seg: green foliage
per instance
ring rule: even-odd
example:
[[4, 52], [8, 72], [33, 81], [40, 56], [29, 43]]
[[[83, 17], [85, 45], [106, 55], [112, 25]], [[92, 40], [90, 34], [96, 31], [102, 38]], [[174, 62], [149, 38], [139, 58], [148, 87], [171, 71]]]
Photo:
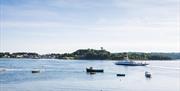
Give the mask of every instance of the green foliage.
[[78, 50], [73, 53], [72, 54], [76, 56], [77, 59], [81, 59], [96, 60], [103, 60], [111, 58], [110, 57], [110, 52], [109, 52], [105, 50], [99, 50], [89, 49], [85, 50], [87, 49], [81, 49], [83, 50]]
[[112, 53], [110, 58], [112, 59], [110, 60], [120, 60], [124, 59], [124, 54], [122, 53]]
[[[110, 53], [110, 52], [103, 49], [99, 50], [91, 49], [80, 49], [72, 53], [56, 54], [50, 54], [40, 55], [36, 53], [32, 53], [20, 52], [10, 54], [9, 52], [3, 52], [5, 53], [0, 52], [0, 58], [47, 58], [64, 59], [76, 59], [93, 60], [123, 60], [127, 53]], [[180, 59], [180, 53], [150, 53], [134, 52], [128, 52], [128, 55], [129, 59], [136, 60], [167, 60], [176, 59]]]

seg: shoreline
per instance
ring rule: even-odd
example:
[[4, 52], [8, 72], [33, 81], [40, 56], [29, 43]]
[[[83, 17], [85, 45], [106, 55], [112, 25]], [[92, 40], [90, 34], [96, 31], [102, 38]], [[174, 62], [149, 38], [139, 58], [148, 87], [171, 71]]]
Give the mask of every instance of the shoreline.
[[[95, 59], [91, 60], [93, 59], [63, 59], [49, 58], [38, 58], [40, 59], [32, 58], [0, 58], [1, 59], [21, 59], [34, 60], [68, 60], [66, 61], [71, 60], [79, 60], [84, 61], [82, 60], [87, 61], [124, 61], [122, 60], [113, 60], [107, 59], [103, 60]], [[180, 61], [180, 59], [176, 59], [166, 60], [139, 60], [131, 59], [129, 60], [138, 61]]]
[[180, 55], [179, 51], [178, 53], [173, 52], [169, 53], [155, 52], [148, 53], [142, 52], [127, 52], [111, 53], [111, 52], [104, 49], [99, 50], [95, 49], [79, 49], [71, 53], [62, 53], [64, 54], [56, 53], [44, 54], [40, 54], [33, 52], [17, 52], [13, 53], [7, 52], [0, 52], [0, 58], [21, 58], [38, 59], [59, 59], [76, 60], [123, 60], [126, 55], [128, 55], [129, 59], [134, 60], [165, 60], [169, 60], [180, 59]]

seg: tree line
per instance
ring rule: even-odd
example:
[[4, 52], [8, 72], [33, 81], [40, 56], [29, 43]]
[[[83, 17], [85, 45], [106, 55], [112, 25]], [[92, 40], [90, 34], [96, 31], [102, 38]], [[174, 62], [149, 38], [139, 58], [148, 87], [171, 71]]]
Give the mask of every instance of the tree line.
[[128, 54], [129, 59], [136, 60], [165, 60], [180, 59], [180, 53], [151, 53], [135, 52], [126, 52], [116, 53], [112, 53], [103, 49], [99, 50], [91, 49], [80, 49], [72, 53], [56, 54], [55, 53], [49, 54], [40, 55], [36, 53], [32, 53], [22, 52], [12, 53], [12, 54], [8, 52], [0, 52], [0, 58], [46, 58], [63, 59], [70, 59], [87, 60], [123, 60], [126, 53], [127, 54]]

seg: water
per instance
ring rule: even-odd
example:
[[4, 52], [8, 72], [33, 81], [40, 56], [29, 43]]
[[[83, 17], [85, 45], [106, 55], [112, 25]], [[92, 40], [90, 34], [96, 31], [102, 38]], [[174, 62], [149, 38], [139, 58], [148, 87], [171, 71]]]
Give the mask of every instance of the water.
[[[147, 62], [151, 65], [145, 67], [141, 66], [142, 67], [129, 67], [113, 65], [115, 61], [102, 61], [98, 60], [94, 61], [90, 60], [91, 61], [85, 60], [68, 60], [46, 59], [0, 59], [0, 68], [4, 68], [7, 70], [0, 73], [0, 91], [180, 91], [180, 60], [172, 61], [153, 61]], [[84, 68], [92, 66], [95, 68], [103, 68], [105, 72], [103, 73], [97, 73], [93, 75], [87, 74]], [[144, 73], [146, 70], [153, 74], [151, 79], [145, 78]], [[30, 72], [34, 69], [39, 69], [42, 71], [39, 73], [33, 74]], [[127, 75], [124, 77], [117, 77], [116, 74], [118, 73], [124, 73]]]

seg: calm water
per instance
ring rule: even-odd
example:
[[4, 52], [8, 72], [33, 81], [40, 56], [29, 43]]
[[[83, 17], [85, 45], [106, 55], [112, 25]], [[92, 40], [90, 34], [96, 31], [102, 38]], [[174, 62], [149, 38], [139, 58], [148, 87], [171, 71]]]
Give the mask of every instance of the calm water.
[[[120, 66], [114, 65], [114, 61], [101, 61], [75, 60], [65, 60], [45, 59], [0, 59], [0, 68], [6, 68], [6, 71], [0, 73], [0, 91], [102, 91], [158, 91], [180, 91], [180, 60], [174, 61], [155, 61], [147, 62], [151, 65], [144, 67], [130, 67]], [[103, 73], [99, 73], [92, 75], [86, 73], [85, 68], [92, 66], [98, 68], [102, 68], [106, 71]], [[145, 78], [144, 73], [146, 71], [152, 72], [152, 79]], [[42, 73], [31, 74], [31, 70], [35, 68], [40, 69]], [[124, 73], [127, 75], [124, 77], [116, 77], [116, 73]]]

